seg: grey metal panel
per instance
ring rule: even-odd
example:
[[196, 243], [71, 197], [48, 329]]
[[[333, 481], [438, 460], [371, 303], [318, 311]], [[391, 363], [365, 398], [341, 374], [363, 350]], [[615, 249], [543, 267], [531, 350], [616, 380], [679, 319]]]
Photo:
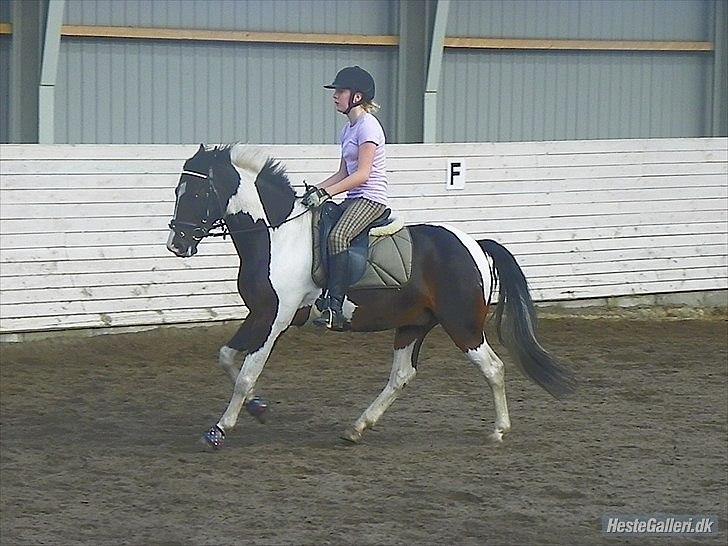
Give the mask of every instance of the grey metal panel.
[[[446, 52], [438, 134], [443, 141], [498, 141], [695, 136], [707, 136], [706, 112], [711, 53], [681, 53], [557, 51], [453, 50]], [[607, 0], [601, 1], [541, 0], [468, 1], [453, 0], [448, 26], [448, 36], [578, 39], [641, 40], [709, 40], [713, 5], [709, 0]]]
[[[395, 138], [397, 49], [123, 40], [81, 40], [63, 39], [57, 93], [56, 130], [57, 142], [167, 143], [247, 141], [253, 143], [334, 143], [344, 118], [334, 113], [328, 94], [320, 88], [341, 66], [357, 63], [372, 71], [378, 83], [378, 100], [385, 107], [380, 115], [391, 142]], [[445, 141], [569, 139], [707, 135], [710, 54], [486, 51], [446, 50], [437, 136]], [[707, 0], [540, 0], [476, 1], [452, 0], [448, 35], [500, 37], [659, 40], [709, 40], [712, 4]], [[66, 24], [152, 26], [298, 32], [397, 34], [398, 3], [393, 0], [360, 1], [300, 0], [198, 1], [178, 0], [67, 0]]]
[[396, 50], [392, 48], [364, 48], [155, 41], [64, 39], [61, 50], [57, 88], [56, 143], [179, 143], [240, 141], [254, 143], [335, 143], [345, 119], [334, 111], [329, 92], [321, 87], [330, 82], [340, 67], [356, 63], [368, 69], [377, 81], [377, 100], [384, 106], [379, 116], [390, 135], [395, 121]]
[[711, 0], [590, 0], [586, 1], [564, 0], [454, 0], [451, 4], [447, 36], [536, 38], [628, 40], [707, 40], [709, 35], [707, 16], [711, 7]]
[[674, 53], [667, 54], [651, 53], [514, 52], [449, 51], [445, 55], [442, 90], [438, 124], [438, 138], [445, 142], [472, 141], [502, 141], [705, 136], [707, 72], [712, 61], [709, 55]]
[[0, 143], [10, 143], [10, 66], [12, 39], [8, 36], [0, 36]]
[[[10, 97], [11, 93], [10, 78], [12, 51], [12, 36], [4, 35], [0, 37], [0, 143], [10, 143], [10, 113], [11, 101]], [[12, 0], [0, 0], [0, 22], [5, 23], [12, 23]]]
[[7, 23], [11, 22], [12, 18], [12, 0], [0, 0], [0, 22], [4, 22]]
[[65, 24], [186, 28], [290, 32], [377, 34], [396, 34], [396, 18], [391, 16], [397, 5], [396, 0], [210, 0], [203, 1], [173, 0], [67, 0]]

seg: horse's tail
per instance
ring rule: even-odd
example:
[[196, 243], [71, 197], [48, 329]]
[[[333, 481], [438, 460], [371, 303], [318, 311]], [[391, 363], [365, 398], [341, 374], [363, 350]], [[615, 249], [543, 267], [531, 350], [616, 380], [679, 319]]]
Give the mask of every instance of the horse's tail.
[[575, 381], [572, 373], [556, 361], [540, 344], [536, 338], [536, 312], [528, 288], [527, 281], [514, 256], [502, 245], [492, 240], [481, 240], [477, 242], [484, 252], [492, 258], [499, 287], [499, 300], [495, 315], [495, 320], [499, 339], [516, 360], [525, 374], [556, 398], [574, 391]]

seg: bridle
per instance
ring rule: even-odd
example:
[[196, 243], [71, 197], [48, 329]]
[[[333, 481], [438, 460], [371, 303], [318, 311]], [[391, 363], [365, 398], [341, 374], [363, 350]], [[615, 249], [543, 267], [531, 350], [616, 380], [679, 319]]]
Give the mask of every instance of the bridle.
[[[169, 228], [180, 237], [185, 238], [185, 228], [190, 232], [190, 236], [197, 242], [207, 237], [225, 237], [230, 234], [274, 229], [286, 223], [299, 218], [309, 212], [308, 208], [296, 215], [288, 218], [276, 226], [265, 223], [255, 225], [249, 228], [230, 230], [225, 221], [228, 215], [218, 192], [213, 183], [212, 168], [210, 168], [207, 175], [193, 171], [183, 170], [182, 174], [204, 179], [207, 183], [207, 190], [204, 196], [207, 202], [206, 211], [200, 225], [189, 222], [181, 222], [173, 218], [169, 224]], [[215, 195], [215, 201], [222, 218], [209, 222], [212, 215], [211, 195]], [[212, 231], [219, 228], [219, 232]]]
[[[216, 192], [213, 184], [211, 183], [209, 175], [205, 175], [192, 171], [184, 170], [183, 174], [205, 179], [208, 183], [204, 197], [207, 203], [206, 212], [199, 225], [189, 222], [178, 221], [174, 217], [169, 224], [169, 228], [182, 238], [186, 236], [185, 231], [188, 231], [192, 239], [198, 242], [204, 238], [213, 235], [210, 233], [213, 228], [221, 227], [223, 222], [222, 219], [210, 223], [210, 219], [212, 215], [210, 193]], [[220, 202], [218, 197], [218, 207], [220, 207]], [[174, 212], [176, 217], [177, 211]]]

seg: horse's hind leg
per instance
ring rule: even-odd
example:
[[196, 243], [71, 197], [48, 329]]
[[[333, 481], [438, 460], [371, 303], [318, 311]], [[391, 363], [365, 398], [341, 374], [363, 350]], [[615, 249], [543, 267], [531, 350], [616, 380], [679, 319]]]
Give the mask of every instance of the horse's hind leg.
[[373, 427], [383, 414], [396, 399], [401, 391], [415, 376], [418, 356], [424, 338], [435, 324], [424, 326], [410, 326], [397, 329], [395, 337], [393, 363], [388, 383], [379, 395], [357, 420], [341, 437], [356, 444], [360, 441], [365, 431]]
[[[495, 422], [495, 430], [491, 437], [500, 442], [504, 434], [508, 433], [511, 427], [506, 398], [504, 376], [504, 366], [500, 359], [487, 343], [483, 331], [487, 308], [482, 300], [462, 298], [459, 305], [442, 306], [444, 310], [438, 317], [443, 327], [455, 344], [484, 374], [493, 394], [496, 417]], [[467, 301], [478, 302], [478, 305], [468, 305]]]
[[466, 355], [472, 362], [478, 366], [485, 376], [493, 394], [496, 417], [495, 424], [495, 429], [491, 438], [497, 441], [502, 441], [503, 435], [509, 432], [511, 427], [505, 391], [504, 370], [504, 364], [488, 344], [484, 336], [481, 344], [474, 349], [466, 351]]

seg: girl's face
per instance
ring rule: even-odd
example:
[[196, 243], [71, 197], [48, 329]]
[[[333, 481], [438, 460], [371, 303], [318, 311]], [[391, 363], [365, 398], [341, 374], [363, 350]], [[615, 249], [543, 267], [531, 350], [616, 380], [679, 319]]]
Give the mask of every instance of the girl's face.
[[[333, 99], [335, 107], [338, 112], [343, 113], [349, 108], [352, 92], [348, 89], [335, 89], [333, 93]], [[359, 93], [354, 93], [354, 99], [355, 101], [361, 98]]]

